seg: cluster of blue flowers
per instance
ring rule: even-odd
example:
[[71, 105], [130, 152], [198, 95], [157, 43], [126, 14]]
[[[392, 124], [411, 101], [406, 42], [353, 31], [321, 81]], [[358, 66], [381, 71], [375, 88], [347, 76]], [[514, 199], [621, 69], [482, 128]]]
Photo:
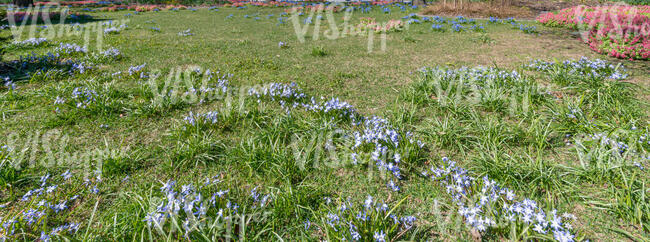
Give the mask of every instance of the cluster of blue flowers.
[[444, 31], [444, 26], [440, 24], [432, 24], [432, 30], [441, 32]]
[[503, 21], [498, 18], [494, 17], [489, 17], [488, 19], [488, 23], [499, 23]]
[[406, 22], [406, 24], [420, 24], [422, 21], [418, 19], [408, 19]]
[[[407, 19], [406, 24], [418, 24], [424, 22], [435, 22], [431, 27], [433, 31], [441, 32], [445, 31], [443, 23], [450, 23], [451, 27], [454, 32], [461, 32], [469, 28], [463, 25], [464, 24], [474, 23], [477, 22], [473, 19], [468, 19], [462, 16], [459, 16], [453, 19], [447, 20], [444, 18], [439, 16], [427, 17], [420, 17], [413, 13], [402, 17], [402, 19]], [[475, 24], [471, 26], [470, 25], [469, 29], [476, 32], [485, 32], [485, 26], [481, 24]]]
[[73, 62], [75, 61], [70, 61], [69, 64], [70, 64], [70, 68], [69, 73], [71, 76], [77, 74], [81, 74], [85, 73], [90, 70], [94, 69], [94, 64], [89, 62], [83, 61]]
[[[466, 171], [447, 159], [443, 159], [443, 166], [431, 168], [431, 174], [422, 173], [446, 188], [459, 207], [458, 212], [468, 224], [480, 231], [497, 226], [497, 222], [504, 218], [508, 221], [532, 226], [534, 231], [541, 234], [552, 233], [557, 240], [571, 242], [574, 238], [569, 220], [575, 219], [571, 214], [558, 216], [556, 211], [545, 211], [534, 201], [527, 199], [517, 202], [513, 191], [503, 188], [488, 178], [476, 179]], [[357, 160], [358, 153], [371, 150], [371, 159], [379, 170], [390, 172], [394, 178], [388, 181], [387, 187], [395, 192], [401, 190], [396, 182], [401, 179], [400, 164], [401, 156], [396, 149], [405, 145], [403, 138], [407, 138], [410, 144], [415, 143], [409, 131], [405, 135], [390, 125], [388, 121], [379, 117], [366, 117], [359, 115], [351, 104], [335, 98], [317, 100], [305, 94], [294, 84], [273, 83], [260, 89], [254, 88], [249, 90], [248, 95], [257, 97], [258, 103], [265, 98], [279, 102], [282, 107], [286, 109], [301, 107], [308, 111], [331, 115], [335, 118], [350, 120], [351, 124], [360, 130], [348, 137], [354, 142], [352, 157]], [[151, 226], [161, 226], [171, 221], [169, 217], [185, 217], [182, 227], [186, 236], [192, 230], [190, 218], [205, 219], [208, 209], [214, 209], [219, 218], [237, 213], [239, 206], [223, 199], [229, 190], [220, 190], [213, 193], [210, 200], [204, 201], [200, 191], [210, 185], [217, 185], [219, 181], [213, 178], [197, 189], [190, 185], [183, 185], [180, 190], [174, 188], [176, 182], [168, 181], [161, 189], [167, 200], [161, 203], [154, 212], [149, 213], [145, 220]], [[364, 203], [363, 210], [353, 214], [350, 208], [354, 206], [348, 201], [343, 202], [336, 211], [328, 213], [328, 226], [337, 231], [349, 231], [344, 238], [355, 240], [361, 240], [357, 227], [368, 221], [373, 213], [387, 214], [388, 205], [374, 201], [370, 195]], [[445, 73], [447, 78], [473, 78], [479, 80], [498, 79], [521, 80], [520, 75], [516, 72], [510, 72], [491, 69], [469, 69], [458, 71], [436, 69], [435, 73]], [[85, 108], [94, 102], [97, 94], [94, 90], [80, 87], [73, 89], [71, 97], [77, 108]], [[584, 62], [580, 59], [577, 64], [564, 62], [564, 66], [571, 66], [578, 73], [584, 72], [587, 66], [592, 74], [604, 75], [598, 70], [611, 67], [598, 62]], [[196, 115], [191, 112], [184, 120], [191, 125], [202, 123], [214, 124], [218, 122], [218, 112], [210, 112]], [[54, 54], [43, 58], [58, 58], [58, 53], [86, 53], [88, 49], [72, 44], [61, 44]], [[29, 225], [38, 221], [47, 213], [40, 207], [23, 212], [21, 221], [27, 221]], [[49, 194], [50, 186], [45, 186], [49, 176], [41, 179], [42, 184], [40, 188], [28, 192], [22, 199], [35, 199], [42, 194]], [[409, 216], [399, 218], [391, 214], [388, 218], [396, 225], [409, 230], [416, 218]], [[68, 224], [57, 228], [48, 233], [42, 232], [41, 239], [49, 241], [49, 236], [65, 231], [77, 231], [79, 224]], [[261, 196], [255, 187], [250, 193], [255, 206], [264, 207], [269, 203], [269, 195]], [[474, 20], [459, 17], [450, 22], [454, 31], [459, 32], [466, 28], [461, 24], [474, 22]], [[69, 209], [67, 201], [42, 205], [56, 213]], [[142, 65], [129, 67], [128, 73], [132, 76], [143, 76], [146, 63]], [[385, 241], [391, 233], [387, 230], [374, 231], [373, 237], [377, 241]], [[116, 57], [120, 55], [119, 50], [113, 48], [101, 53], [105, 56]], [[76, 62], [72, 69], [82, 73], [88, 68], [86, 64]], [[529, 67], [545, 70], [554, 64], [543, 63]], [[609, 78], [618, 79], [625, 74], [619, 74], [614, 67], [614, 73], [607, 73]], [[228, 83], [220, 80], [216, 89], [226, 91]], [[407, 15], [409, 23], [420, 23], [415, 14]], [[503, 207], [498, 213], [489, 213], [489, 207]], [[465, 198], [475, 196], [480, 198], [477, 203], [471, 203]], [[57, 97], [55, 104], [65, 104], [65, 99]], [[436, 16], [432, 20], [443, 24], [445, 20]], [[483, 25], [473, 25], [471, 30], [484, 29]], [[189, 29], [178, 34], [184, 36], [192, 35]], [[433, 24], [432, 29], [442, 29], [442, 25]], [[287, 46], [280, 41], [279, 47]], [[96, 185], [91, 191], [98, 192]], [[425, 145], [417, 141], [419, 147]], [[3, 225], [3, 229], [7, 230], [8, 226]]]
[[[31, 80], [36, 80], [52, 78], [62, 78], [66, 76], [73, 76], [77, 74], [82, 74], [96, 68], [97, 62], [103, 62], [115, 60], [121, 58], [121, 54], [119, 50], [115, 48], [109, 48], [108, 50], [88, 55], [88, 48], [74, 44], [60, 43], [60, 45], [51, 52], [44, 54], [40, 54], [32, 53], [25, 56], [20, 56], [18, 60], [14, 60], [9, 63], [27, 75]], [[82, 54], [81, 59], [72, 59], [71, 57]]]
[[285, 17], [278, 17], [277, 19], [278, 23], [275, 25], [281, 25], [286, 24], [286, 22], [287, 18]]
[[[321, 97], [320, 103], [313, 97], [309, 97], [296, 87], [294, 83], [290, 84], [272, 83], [261, 88], [250, 88], [249, 95], [257, 97], [259, 103], [263, 98], [267, 98], [272, 101], [277, 101], [289, 113], [292, 108], [302, 107], [306, 111], [314, 112], [327, 115], [333, 119], [338, 118], [337, 120], [349, 120], [349, 124], [360, 129], [351, 135], [344, 136], [352, 141], [353, 145], [350, 149], [354, 152], [350, 155], [355, 165], [357, 162], [357, 158], [359, 154], [367, 151], [371, 151], [371, 161], [375, 163], [377, 168], [381, 171], [393, 174], [394, 179], [398, 180], [402, 179], [399, 165], [401, 161], [401, 156], [397, 149], [405, 145], [412, 145], [416, 143], [409, 132], [405, 137], [409, 139], [408, 143], [402, 142], [402, 135], [384, 119], [376, 116], [370, 117], [365, 117], [357, 113], [353, 106], [336, 98], [326, 99]], [[395, 181], [391, 180], [386, 184], [391, 190], [398, 191], [399, 187]], [[417, 144], [422, 148], [423, 144], [417, 140]]]
[[[96, 91], [95, 93], [95, 90], [87, 88], [88, 87], [77, 87], [72, 90], [71, 98], [75, 104], [77, 108], [85, 109], [86, 108], [91, 104], [95, 102], [98, 95]], [[57, 101], [54, 102], [57, 103]]]
[[370, 13], [372, 10], [372, 6], [368, 6], [364, 7], [362, 6], [358, 6], [360, 7], [356, 7], [360, 9], [362, 13]]
[[46, 54], [42, 55], [37, 54], [32, 52], [32, 53], [24, 56], [22, 55], [18, 57], [18, 60], [15, 60], [11, 63], [15, 65], [17, 64], [20, 65], [19, 68], [24, 69], [30, 66], [44, 66], [55, 65], [59, 62], [60, 54], [58, 53], [47, 52]]
[[147, 214], [144, 219], [148, 226], [157, 229], [165, 231], [168, 229], [180, 229], [184, 237], [188, 239], [193, 232], [206, 231], [210, 230], [211, 226], [219, 224], [224, 225], [238, 219], [241, 214], [240, 210], [252, 213], [255, 209], [260, 210], [268, 208], [271, 202], [271, 198], [270, 194], [261, 195], [258, 191], [258, 187], [253, 188], [250, 192], [251, 206], [242, 210], [238, 204], [228, 198], [231, 189], [219, 189], [217, 186], [223, 182], [216, 176], [212, 178], [206, 178], [206, 181], [197, 187], [192, 184], [177, 186], [175, 181], [170, 180], [163, 184], [160, 189], [162, 202], [156, 205], [155, 209]]
[[312, 17], [308, 17], [303, 20], [303, 24], [311, 24], [312, 22]]
[[[527, 199], [522, 202], [514, 202], [514, 192], [506, 189], [499, 188], [494, 181], [484, 178], [481, 196], [482, 203], [460, 206], [459, 213], [465, 217], [467, 223], [482, 231], [497, 225], [496, 221], [502, 221], [505, 217], [507, 224], [523, 224], [533, 226], [532, 230], [540, 234], [553, 233], [554, 238], [561, 241], [572, 241], [574, 236], [570, 231], [572, 229], [567, 219], [573, 219], [572, 215], [557, 216], [555, 210], [548, 213], [541, 210], [534, 201]], [[375, 147], [371, 159], [376, 162], [377, 168], [391, 172], [397, 180], [401, 178], [398, 166], [401, 157], [396, 151], [394, 156], [384, 159], [380, 158], [391, 147], [400, 146], [400, 136], [398, 132], [388, 126], [386, 120], [376, 117], [371, 118], [352, 118], [352, 124], [357, 120], [363, 120], [364, 132], [358, 132], [353, 135], [355, 142], [354, 148], [363, 147], [365, 143]], [[447, 187], [449, 192], [456, 192], [451, 194], [460, 199], [460, 194], [468, 195], [480, 189], [471, 187], [476, 187], [475, 179], [462, 169], [452, 165], [445, 168], [433, 169], [434, 173], [441, 173], [433, 179], [439, 182], [443, 177], [441, 170], [446, 171], [444, 178], [448, 180]], [[519, 80], [520, 76], [517, 72], [510, 72], [487, 69], [467, 71], [459, 73], [449, 72], [451, 76], [466, 75], [474, 75], [481, 79], [500, 77], [504, 77], [515, 80]], [[267, 89], [266, 93], [275, 98], [286, 97], [294, 100], [307, 99], [306, 95], [297, 91], [289, 85], [274, 84], [275, 88]], [[498, 195], [505, 195], [507, 202], [501, 213], [489, 213], [485, 211], [488, 203], [493, 204], [502, 200], [497, 199]], [[399, 191], [399, 188], [391, 178], [387, 185], [392, 191]], [[331, 224], [334, 225], [340, 216], [335, 214], [329, 215]], [[355, 236], [354, 227], [347, 236]], [[491, 214], [502, 214], [499, 218], [489, 216]], [[453, 185], [461, 182], [460, 186], [450, 187], [449, 183]], [[263, 96], [259, 92], [254, 91], [253, 95]], [[351, 154], [356, 161], [357, 153]], [[345, 105], [346, 110], [354, 107]], [[456, 174], [463, 176], [450, 175], [452, 171]], [[379, 236], [384, 231], [377, 231]], [[336, 227], [339, 232], [343, 229]], [[293, 106], [301, 106], [299, 103]]]
[[527, 34], [538, 34], [537, 28], [534, 26], [527, 25], [518, 23], [517, 22], [514, 18], [510, 17], [506, 19], [501, 19], [493, 17], [489, 17], [488, 22], [488, 23], [495, 24], [511, 24], [511, 25], [514, 29], [518, 29], [523, 32]]
[[485, 26], [481, 24], [477, 24], [479, 25], [473, 25], [469, 28], [473, 31], [480, 32], [485, 32]]
[[0, 76], [0, 81], [2, 82], [2, 86], [6, 87], [7, 89], [12, 90], [16, 89], [16, 85], [15, 84], [11, 79], [10, 77], [6, 76]]
[[[320, 102], [317, 102], [314, 97], [308, 98], [301, 90], [297, 88], [295, 83], [290, 84], [273, 83], [263, 86], [259, 88], [249, 88], [248, 95], [257, 97], [259, 103], [263, 97], [267, 97], [272, 101], [278, 101], [285, 110], [289, 113], [291, 108], [301, 107], [308, 111], [316, 112], [326, 114], [336, 114], [333, 116], [343, 117], [353, 119], [357, 118], [357, 114], [353, 107], [349, 103], [341, 101], [338, 98], [334, 98], [327, 100], [322, 97]], [[290, 101], [291, 105], [286, 104]]]
[[16, 41], [12, 42], [11, 46], [20, 48], [29, 47], [36, 47], [44, 45], [48, 43], [48, 40], [45, 38], [31, 38], [26, 40], [20, 41]]
[[615, 137], [611, 138], [605, 133], [597, 133], [595, 134], [591, 134], [587, 137], [592, 140], [597, 141], [602, 144], [603, 144], [612, 148], [616, 151], [621, 154], [627, 151], [631, 147], [625, 143], [621, 141], [617, 141], [618, 137]]
[[446, 21], [443, 17], [437, 16], [433, 16], [433, 21], [438, 22], [436, 23], [441, 23], [441, 24], [446, 22]]
[[[233, 76], [233, 74], [230, 74], [226, 73], [222, 74], [218, 71], [216, 72], [212, 72], [212, 71], [208, 69], [203, 74], [203, 76], [207, 82], [211, 81], [216, 73], [217, 77], [216, 83], [214, 87], [202, 87], [198, 90], [202, 93], [222, 92], [221, 93], [221, 94], [225, 94], [228, 90], [229, 80], [227, 80]], [[197, 70], [198, 73], [201, 70]]]
[[429, 67], [420, 68], [419, 73], [425, 78], [430, 79], [434, 79], [449, 82], [456, 80], [467, 80], [463, 83], [466, 85], [479, 85], [479, 87], [483, 87], [484, 85], [489, 84], [493, 87], [511, 87], [515, 84], [524, 83], [531, 83], [532, 81], [523, 77], [521, 74], [516, 71], [509, 71], [496, 68], [479, 67], [472, 68], [464, 67], [453, 69], [439, 67], [427, 68]]
[[513, 27], [514, 28], [518, 29], [527, 34], [537, 34], [538, 32], [536, 27], [535, 26], [531, 26], [523, 24], [518, 24], [514, 22], [511, 23]]
[[571, 108], [570, 106], [568, 114], [567, 112], [566, 115], [566, 116], [571, 119], [577, 119], [578, 117], [579, 116], [582, 117], [584, 116], [584, 114], [580, 108]]
[[103, 58], [116, 59], [120, 58], [121, 57], [121, 53], [119, 49], [112, 47], [104, 51], [100, 52], [100, 54]]
[[127, 72], [129, 76], [139, 76], [140, 78], [144, 78], [146, 77], [146, 73], [144, 71], [145, 66], [146, 68], [146, 63], [144, 63], [141, 65], [131, 66], [129, 67]]
[[104, 30], [104, 34], [116, 34], [127, 28], [128, 26], [124, 24], [117, 26], [112, 26], [105, 29]]
[[469, 19], [462, 16], [458, 16], [454, 19], [449, 20], [447, 21], [451, 24], [473, 24], [477, 21], [469, 17]]
[[417, 9], [417, 6], [416, 5], [412, 5], [408, 4], [407, 5], [403, 5], [400, 3], [394, 3], [394, 5], [398, 7], [399, 9], [400, 7], [400, 11], [403, 12], [407, 11], [407, 7], [410, 7], [412, 9]]
[[[327, 209], [324, 211], [319, 211], [315, 219], [320, 220], [320, 216], [325, 218], [323, 226], [318, 228], [327, 230], [330, 235], [335, 237], [332, 239], [343, 241], [368, 241], [373, 238], [376, 241], [388, 241], [397, 234], [403, 232], [412, 228], [416, 220], [415, 216], [405, 216], [399, 217], [390, 212], [392, 208], [387, 204], [374, 199], [370, 194], [362, 203], [358, 204], [353, 203], [350, 198], [338, 203], [335, 208], [330, 207], [333, 203], [331, 198], [328, 197], [324, 198]], [[304, 222], [304, 229], [308, 231], [311, 229], [311, 221], [308, 220]]]
[[490, 228], [500, 228], [522, 224], [526, 227], [532, 227], [532, 231], [542, 234], [552, 233], [555, 239], [559, 241], [573, 241], [574, 237], [571, 231], [573, 229], [570, 222], [576, 219], [574, 215], [568, 214], [558, 215], [556, 210], [546, 211], [534, 201], [527, 198], [517, 202], [514, 192], [506, 188], [502, 188], [499, 184], [485, 176], [479, 179], [470, 175], [467, 170], [456, 166], [456, 163], [444, 157], [441, 165], [431, 167], [430, 171], [421, 173], [424, 176], [429, 177], [435, 182], [445, 187], [448, 194], [452, 196], [458, 208], [458, 214], [465, 218], [465, 222], [482, 232]]
[[[490, 227], [498, 226], [496, 222], [505, 219], [507, 223], [531, 225], [534, 231], [541, 234], [551, 232], [556, 239], [562, 241], [572, 241], [574, 237], [571, 232], [572, 228], [568, 220], [576, 219], [571, 215], [558, 216], [556, 211], [545, 212], [533, 200], [525, 199], [521, 202], [516, 202], [514, 192], [499, 186], [493, 181], [486, 177], [476, 180], [464, 169], [456, 167], [454, 163], [444, 159], [444, 166], [432, 169], [431, 179], [445, 186], [450, 194], [456, 198], [459, 206], [459, 213], [465, 217], [467, 223], [482, 231]], [[376, 117], [367, 118], [359, 116], [355, 113], [352, 106], [344, 105], [343, 108], [353, 113], [352, 124], [361, 125], [364, 131], [355, 133], [351, 137], [355, 140], [354, 148], [363, 147], [367, 144], [374, 146], [371, 159], [376, 162], [379, 169], [390, 171], [399, 180], [401, 176], [397, 166], [402, 158], [396, 153], [388, 159], [380, 158], [382, 154], [386, 154], [389, 147], [395, 148], [401, 145], [399, 132], [389, 126], [386, 120]], [[272, 100], [279, 100], [285, 98], [297, 101], [302, 99], [311, 100], [311, 104], [294, 104], [293, 106], [315, 107], [313, 98], [309, 99], [293, 85], [277, 84], [272, 84], [273, 88], [268, 88], [261, 92], [252, 90], [250, 94], [259, 97], [270, 96]], [[494, 69], [476, 68], [457, 72], [448, 70], [444, 73], [452, 77], [469, 76], [478, 80], [501, 78], [512, 81], [524, 81], [516, 71], [509, 72]], [[499, 213], [487, 213], [488, 204], [494, 205], [496, 203], [502, 204], [504, 209]], [[462, 199], [474, 195], [480, 196], [479, 203], [473, 204], [465, 204]], [[388, 184], [389, 188], [395, 191], [400, 190], [391, 179]], [[413, 143], [410, 133], [405, 136]], [[490, 217], [495, 214], [500, 214], [500, 218]], [[425, 144], [418, 142], [420, 148]], [[332, 223], [337, 220], [332, 216]], [[356, 158], [357, 154], [351, 154]]]
[[609, 133], [604, 132], [585, 135], [576, 135], [576, 139], [581, 138], [591, 143], [591, 145], [602, 147], [618, 156], [619, 157], [631, 161], [633, 165], [642, 170], [646, 169], [643, 163], [650, 162], [650, 155], [648, 155], [646, 150], [650, 147], [650, 141], [648, 138], [650, 135], [647, 130], [643, 133], [634, 126], [633, 126], [631, 130], [618, 134], [613, 132]]
[[401, 18], [404, 19], [417, 19], [418, 15], [417, 17], [417, 14], [413, 13], [410, 14], [403, 17]]
[[455, 32], [461, 32], [466, 29], [465, 28], [465, 27], [459, 24], [453, 24], [452, 26], [452, 30]]
[[66, 43], [62, 43], [54, 50], [56, 53], [67, 54], [65, 55], [70, 55], [78, 53], [87, 53], [88, 51], [87, 47], [78, 45], [73, 43], [72, 44]]
[[192, 126], [196, 126], [202, 124], [216, 124], [218, 121], [218, 112], [214, 111], [209, 112], [200, 114], [194, 114], [194, 113], [190, 111], [189, 115], [184, 118], [185, 122], [190, 125]]
[[562, 62], [556, 61], [552, 62], [548, 62], [540, 60], [534, 60], [524, 67], [528, 69], [547, 73], [556, 72], [560, 72], [577, 76], [586, 76], [594, 78], [606, 78], [616, 80], [622, 80], [627, 78], [628, 76], [625, 69], [622, 65], [616, 65], [601, 59], [592, 60], [583, 56], [580, 60], [566, 60]]
[[511, 23], [511, 24], [516, 22], [515, 18], [511, 17], [505, 19], [501, 19], [494, 17], [489, 17], [488, 19], [488, 23], [498, 23], [500, 24]]
[[406, 19], [406, 24], [419, 24], [423, 22], [430, 22], [431, 20], [432, 19], [428, 17], [424, 17], [420, 18], [417, 14], [413, 13], [412, 13], [403, 17], [402, 18], [402, 19]]
[[[25, 231], [33, 231], [36, 233], [40, 232], [39, 240], [44, 241], [50, 241], [54, 237], [63, 235], [76, 233], [80, 227], [80, 223], [72, 222], [64, 222], [72, 211], [72, 206], [80, 200], [87, 192], [83, 189], [74, 188], [71, 174], [69, 170], [60, 175], [58, 179], [53, 177], [48, 173], [40, 178], [40, 183], [39, 187], [28, 191], [20, 198], [19, 203], [24, 203], [20, 211], [7, 211], [3, 214], [5, 217], [0, 216], [0, 241], [11, 240], [21, 238]], [[50, 229], [51, 224], [45, 224], [52, 221], [61, 221], [61, 225], [55, 226]], [[86, 188], [91, 182], [87, 179]], [[98, 176], [96, 182], [102, 179]], [[58, 220], [53, 218], [58, 216]]]
[[432, 16], [432, 20], [439, 24], [434, 24], [432, 27], [434, 30], [439, 31], [443, 28], [443, 23], [450, 23], [451, 27], [454, 32], [461, 32], [465, 31], [468, 27], [464, 26], [464, 24], [473, 24], [473, 25], [468, 28], [473, 31], [480, 32], [485, 32], [485, 27], [481, 24], [475, 24], [476, 20], [469, 18], [469, 19], [462, 16], [457, 16], [456, 18], [448, 20], [442, 17], [438, 16]]

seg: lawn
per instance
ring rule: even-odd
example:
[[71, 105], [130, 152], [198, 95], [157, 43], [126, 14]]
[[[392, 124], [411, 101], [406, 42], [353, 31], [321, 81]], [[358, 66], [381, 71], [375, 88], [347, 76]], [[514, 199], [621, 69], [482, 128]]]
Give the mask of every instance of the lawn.
[[[7, 43], [3, 58], [9, 67], [2, 73], [14, 82], [0, 89], [0, 111], [2, 117], [0, 161], [0, 222], [4, 223], [0, 235], [12, 240], [66, 239], [77, 240], [226, 240], [230, 238], [256, 240], [507, 240], [642, 240], [650, 237], [649, 147], [648, 96], [649, 62], [616, 59], [594, 53], [568, 30], [545, 27], [532, 20], [499, 20], [413, 16], [421, 10], [394, 4], [349, 12], [349, 26], [357, 26], [362, 18], [372, 17], [379, 23], [401, 19], [404, 29], [385, 33], [385, 48], [381, 47], [382, 33], [367, 32], [327, 38], [335, 30], [343, 32], [345, 12], [309, 16], [308, 10], [293, 23], [288, 8], [248, 6], [151, 11], [80, 11], [93, 17], [93, 21], [51, 25], [35, 33], [47, 36], [48, 29], [77, 28], [113, 20], [116, 33], [91, 34], [87, 52], [61, 47], [60, 43], [84, 44], [83, 36], [57, 36], [35, 47]], [[302, 42], [295, 32], [311, 20]], [[49, 52], [60, 54], [53, 61], [43, 57]], [[119, 56], [103, 51], [116, 47]], [[8, 37], [16, 30], [6, 29], [1, 33]], [[318, 20], [322, 20], [318, 32], [313, 32]], [[529, 33], [520, 29], [535, 26]]]

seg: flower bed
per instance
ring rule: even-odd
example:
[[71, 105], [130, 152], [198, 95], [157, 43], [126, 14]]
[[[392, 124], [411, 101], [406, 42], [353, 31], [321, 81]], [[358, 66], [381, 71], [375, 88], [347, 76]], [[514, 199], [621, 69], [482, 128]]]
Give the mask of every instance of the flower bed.
[[181, 5], [164, 5], [148, 4], [145, 4], [141, 5], [113, 5], [109, 7], [105, 7], [99, 8], [99, 11], [106, 11], [113, 12], [123, 10], [130, 10], [140, 12], [159, 11], [164, 9], [165, 10], [183, 10], [188, 8], [187, 6]]
[[554, 13], [547, 13], [539, 16], [536, 20], [547, 26], [558, 27], [566, 27], [579, 30], [584, 30], [583, 39], [590, 47], [594, 51], [614, 57], [633, 60], [646, 60], [650, 59], [650, 6], [642, 6], [638, 7], [628, 6], [619, 6], [589, 7], [580, 6], [576, 7], [564, 9]]
[[[31, 12], [8, 12], [7, 17], [8, 21], [20, 22], [26, 19], [32, 20], [35, 17], [37, 21], [50, 21], [57, 20], [60, 18], [61, 14], [58, 12], [35, 12], [37, 13]], [[38, 16], [33, 16], [36, 15]]]

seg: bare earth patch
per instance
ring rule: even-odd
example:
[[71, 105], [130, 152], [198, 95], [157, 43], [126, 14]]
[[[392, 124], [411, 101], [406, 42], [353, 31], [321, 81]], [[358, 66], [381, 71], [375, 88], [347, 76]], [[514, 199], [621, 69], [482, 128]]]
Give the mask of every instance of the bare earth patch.
[[480, 18], [495, 17], [501, 18], [512, 17], [520, 19], [533, 19], [543, 12], [554, 11], [578, 5], [597, 5], [599, 2], [589, 0], [577, 2], [573, 1], [558, 1], [554, 0], [546, 1], [524, 0], [519, 0], [504, 4], [499, 3], [493, 4], [482, 2], [474, 2], [459, 4], [455, 4], [451, 1], [440, 1], [427, 7], [420, 13], [430, 15], [456, 16], [460, 15], [468, 17]]

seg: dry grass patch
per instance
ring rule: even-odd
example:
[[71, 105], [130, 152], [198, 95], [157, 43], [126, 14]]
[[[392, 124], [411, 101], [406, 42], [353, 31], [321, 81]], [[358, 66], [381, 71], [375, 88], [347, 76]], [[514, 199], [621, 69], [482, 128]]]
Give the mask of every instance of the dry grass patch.
[[533, 18], [537, 15], [527, 7], [520, 7], [509, 4], [490, 3], [480, 2], [471, 2], [457, 3], [450, 1], [444, 1], [429, 6], [422, 11], [422, 14], [431, 15], [436, 15], [455, 16], [460, 15], [468, 17], [493, 17], [504, 18], [508, 17], [527, 18]]

